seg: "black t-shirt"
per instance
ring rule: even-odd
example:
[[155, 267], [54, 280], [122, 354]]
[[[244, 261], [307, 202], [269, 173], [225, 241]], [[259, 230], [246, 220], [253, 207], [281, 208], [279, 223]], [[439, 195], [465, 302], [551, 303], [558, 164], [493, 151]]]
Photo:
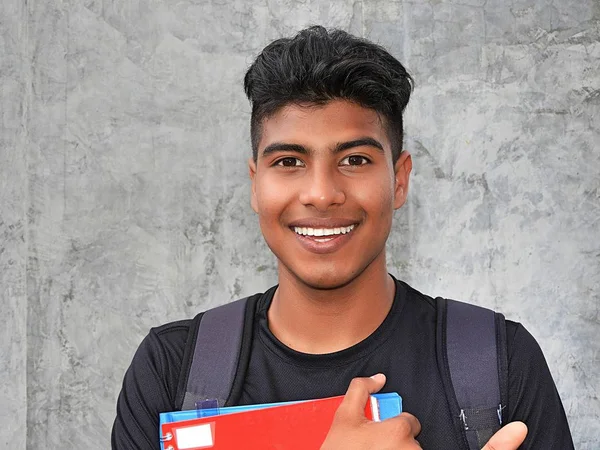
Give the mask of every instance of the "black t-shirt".
[[[378, 329], [363, 341], [347, 349], [330, 354], [315, 355], [299, 353], [282, 344], [268, 329], [267, 314], [275, 288], [262, 295], [258, 301], [250, 361], [239, 404], [265, 403], [326, 397], [344, 394], [352, 378], [359, 376], [369, 376], [380, 372], [386, 374], [388, 380], [381, 392], [398, 392], [403, 398], [403, 410], [417, 416], [423, 428], [417, 439], [424, 449], [458, 449], [459, 445], [436, 360], [436, 314], [435, 301], [397, 280], [395, 298], [390, 312]], [[140, 345], [126, 374], [117, 405], [117, 415], [112, 432], [112, 448], [120, 450], [159, 449], [158, 413], [176, 410], [175, 401], [190, 320], [184, 320], [153, 328]], [[508, 421], [524, 421], [529, 429], [528, 437], [521, 448], [547, 450], [555, 449], [566, 450], [574, 448], [563, 407], [541, 350], [535, 340], [522, 325], [506, 320], [509, 375]]]

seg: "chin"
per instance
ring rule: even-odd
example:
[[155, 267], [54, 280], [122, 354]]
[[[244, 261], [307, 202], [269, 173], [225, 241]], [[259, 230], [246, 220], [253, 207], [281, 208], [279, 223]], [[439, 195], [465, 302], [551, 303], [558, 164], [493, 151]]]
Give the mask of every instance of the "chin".
[[348, 273], [340, 273], [340, 271], [324, 271], [314, 271], [307, 273], [292, 272], [293, 277], [302, 284], [312, 289], [319, 290], [332, 290], [342, 288], [353, 282], [361, 272], [357, 271]]

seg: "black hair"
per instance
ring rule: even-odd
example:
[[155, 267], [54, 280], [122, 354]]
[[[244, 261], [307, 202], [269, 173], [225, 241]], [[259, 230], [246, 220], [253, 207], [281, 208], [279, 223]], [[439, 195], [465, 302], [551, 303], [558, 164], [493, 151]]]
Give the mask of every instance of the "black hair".
[[251, 123], [251, 140], [254, 160], [256, 161], [262, 122], [287, 105], [296, 104], [323, 105], [334, 99], [344, 99], [375, 111], [384, 118], [392, 148], [393, 162], [397, 160], [402, 150], [403, 140], [403, 112], [409, 100], [414, 82], [403, 65], [384, 48], [365, 39], [359, 38], [337, 29], [329, 31], [321, 26], [312, 26], [301, 31], [294, 37], [275, 40], [263, 49], [248, 70], [244, 78], [244, 90], [252, 106]]

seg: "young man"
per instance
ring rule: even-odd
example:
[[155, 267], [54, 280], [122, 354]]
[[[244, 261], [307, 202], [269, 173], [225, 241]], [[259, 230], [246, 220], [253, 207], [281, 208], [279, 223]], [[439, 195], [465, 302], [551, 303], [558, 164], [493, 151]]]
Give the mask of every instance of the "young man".
[[[385, 249], [394, 211], [406, 202], [412, 163], [409, 153], [402, 151], [403, 133], [402, 114], [411, 94], [412, 80], [402, 65], [381, 47], [341, 32], [312, 26], [291, 39], [276, 40], [264, 49], [245, 75], [245, 91], [252, 104], [251, 132], [253, 155], [249, 161], [252, 209], [257, 213], [264, 238], [278, 261], [279, 284], [258, 297], [249, 363], [237, 404], [251, 404], [346, 395], [322, 449], [412, 448], [457, 449], [465, 447], [449, 407], [443, 381], [436, 362], [436, 301], [387, 274]], [[158, 449], [158, 413], [182, 408], [177, 395], [190, 321], [180, 321], [152, 329], [139, 348], [125, 377], [112, 436], [113, 449]], [[516, 449], [525, 438], [523, 449], [568, 449], [573, 447], [564, 410], [539, 346], [522, 325], [507, 320], [508, 398], [505, 414], [510, 423], [491, 439], [488, 449]], [[394, 420], [371, 424], [361, 415], [369, 393], [380, 390], [401, 393], [405, 414]]]

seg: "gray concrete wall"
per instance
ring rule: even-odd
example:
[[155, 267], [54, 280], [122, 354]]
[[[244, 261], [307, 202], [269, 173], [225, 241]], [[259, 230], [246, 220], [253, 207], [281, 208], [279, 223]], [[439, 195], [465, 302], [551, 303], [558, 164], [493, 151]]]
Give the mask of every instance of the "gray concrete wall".
[[315, 23], [342, 28], [384, 44], [409, 67], [418, 83], [407, 113], [407, 148], [414, 154], [415, 172], [409, 204], [398, 213], [389, 247], [390, 270], [424, 292], [456, 297], [502, 310], [509, 317], [523, 322], [537, 337], [547, 357], [568, 414], [577, 448], [596, 449], [600, 440], [600, 170], [600, 6], [597, 0], [472, 0], [450, 1], [363, 0], [262, 2], [190, 0], [3, 0], [0, 15], [1, 144], [0, 149], [0, 297], [5, 324], [1, 328], [0, 447], [9, 449], [108, 448], [115, 403], [125, 369], [147, 328], [271, 286], [276, 280], [275, 262], [263, 243], [248, 202], [247, 170], [249, 109], [241, 88], [242, 74], [254, 55], [269, 41]]
[[0, 5], [0, 308], [3, 322], [0, 328], [0, 412], [0, 448], [15, 448], [24, 449], [26, 441], [27, 411], [26, 354], [27, 350], [26, 241], [26, 224], [28, 179], [26, 166], [27, 140], [25, 121], [27, 105], [27, 87], [23, 77], [28, 70], [29, 63], [26, 57], [27, 28], [24, 8], [20, 0], [5, 0]]

